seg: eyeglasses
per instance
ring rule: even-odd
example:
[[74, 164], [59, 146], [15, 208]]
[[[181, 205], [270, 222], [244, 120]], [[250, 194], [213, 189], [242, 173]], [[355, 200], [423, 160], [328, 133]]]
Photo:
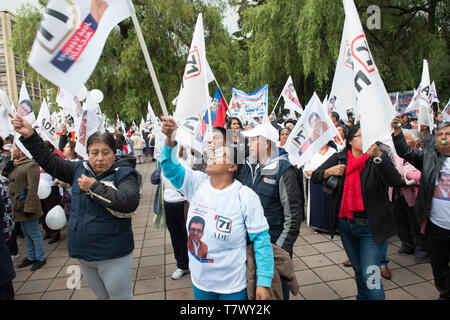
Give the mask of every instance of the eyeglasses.
[[190, 233], [203, 233], [203, 230], [195, 228], [190, 228]]
[[353, 138], [361, 137], [361, 135], [355, 135]]

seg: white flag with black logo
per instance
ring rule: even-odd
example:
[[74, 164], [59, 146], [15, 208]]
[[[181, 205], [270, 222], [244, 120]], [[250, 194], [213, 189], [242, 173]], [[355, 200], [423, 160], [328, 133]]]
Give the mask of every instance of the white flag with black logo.
[[176, 110], [174, 114], [174, 119], [177, 121], [193, 116], [198, 116], [198, 114], [202, 114], [208, 107], [210, 102], [208, 88], [208, 77], [206, 57], [206, 50], [205, 46], [203, 22], [202, 15], [199, 14], [196, 25], [191, 46], [189, 53], [180, 91], [177, 102]]

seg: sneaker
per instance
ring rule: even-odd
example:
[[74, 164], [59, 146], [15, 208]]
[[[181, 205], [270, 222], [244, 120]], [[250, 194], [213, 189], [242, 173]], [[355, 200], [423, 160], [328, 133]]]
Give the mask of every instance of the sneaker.
[[46, 264], [46, 259], [42, 261], [36, 260], [35, 262], [31, 268], [30, 270], [33, 271], [35, 271], [39, 269]]
[[22, 268], [26, 267], [30, 265], [32, 265], [37, 261], [35, 260], [31, 260], [27, 258], [29, 257], [26, 257], [18, 266], [17, 264], [17, 268]]
[[19, 257], [19, 254], [15, 254], [17, 255], [11, 255], [11, 260], [14, 261]]
[[415, 249], [410, 247], [403, 244], [402, 245], [401, 247], [397, 253], [400, 255], [409, 255], [414, 253], [415, 251]]
[[186, 270], [178, 268], [172, 275], [172, 279], [175, 280], [177, 280], [183, 277], [184, 275], [189, 273], [191, 271], [187, 270]]

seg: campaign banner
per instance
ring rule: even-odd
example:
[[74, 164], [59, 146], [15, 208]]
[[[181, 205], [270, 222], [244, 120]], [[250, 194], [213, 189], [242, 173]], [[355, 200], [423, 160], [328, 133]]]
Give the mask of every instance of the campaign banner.
[[250, 94], [240, 90], [233, 88], [232, 91], [232, 98], [230, 104], [229, 104], [231, 112], [232, 117], [238, 117], [238, 116], [242, 108], [245, 112], [247, 117], [262, 117], [267, 112], [268, 104], [268, 85], [264, 85], [264, 86], [255, 91]]
[[99, 59], [108, 36], [111, 31], [117, 24], [131, 15], [131, 8], [129, 0], [50, 0], [45, 8], [40, 26], [29, 57], [28, 62], [37, 72], [59, 87], [75, 95], [82, 84], [86, 82], [94, 70]]
[[[287, 109], [295, 111], [301, 115], [303, 112], [302, 106], [298, 97], [294, 86], [293, 81], [291, 76], [290, 75], [284, 87], [281, 95], [284, 98], [285, 104], [284, 108]], [[293, 113], [294, 119], [295, 117], [295, 113]]]
[[59, 141], [57, 133], [56, 122], [52, 118], [50, 114], [46, 100], [44, 99], [41, 106], [38, 117], [36, 122], [39, 128], [39, 134], [44, 141], [49, 141], [55, 148], [59, 148]]
[[292, 131], [286, 143], [284, 148], [289, 154], [290, 158], [294, 165], [301, 167], [318, 151], [331, 140], [338, 135], [338, 131], [332, 122], [316, 93], [314, 93], [297, 124]]
[[449, 101], [443, 111], [442, 110], [443, 118], [444, 122], [450, 122], [450, 98]]
[[82, 115], [81, 115], [77, 130], [77, 140], [75, 148], [76, 152], [85, 159], [88, 159], [87, 149], [86, 147], [88, 138], [93, 134], [98, 131], [98, 120], [97, 116], [95, 112], [94, 106], [90, 105], [85, 105]]
[[[402, 92], [398, 92], [398, 104], [396, 108], [396, 111], [402, 114], [404, 113], [411, 102], [414, 96], [414, 89], [410, 91]], [[397, 92], [395, 93], [390, 93], [388, 94], [391, 100], [392, 104], [396, 103]]]

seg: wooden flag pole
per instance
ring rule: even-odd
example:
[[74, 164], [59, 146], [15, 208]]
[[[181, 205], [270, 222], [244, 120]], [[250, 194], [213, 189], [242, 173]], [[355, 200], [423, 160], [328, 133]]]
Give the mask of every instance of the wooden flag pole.
[[269, 115], [276, 110], [276, 108], [282, 96], [282, 94], [280, 94], [280, 95], [275, 105], [275, 106], [272, 111]]
[[129, 0], [129, 3], [131, 11], [131, 17], [138, 36], [139, 42], [151, 76], [153, 84], [154, 84], [159, 102], [160, 102], [161, 108], [165, 117], [169, 117], [165, 102], [164, 101], [158, 81], [151, 61], [145, 41], [143, 37], [139, 22], [135, 13], [135, 9], [133, 4], [131, 0]]

